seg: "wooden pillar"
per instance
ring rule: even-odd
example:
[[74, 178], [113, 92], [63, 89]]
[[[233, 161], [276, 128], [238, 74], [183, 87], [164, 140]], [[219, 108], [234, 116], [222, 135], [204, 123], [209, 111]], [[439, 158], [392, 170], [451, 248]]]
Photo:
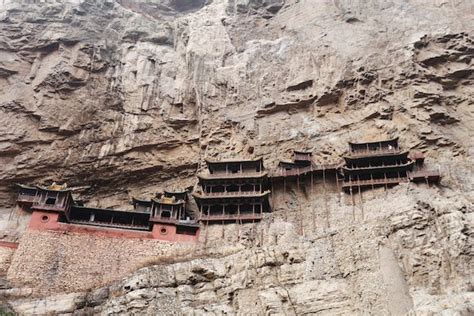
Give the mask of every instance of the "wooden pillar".
[[225, 204], [222, 204], [222, 238], [226, 237], [225, 236], [224, 223], [224, 218]]
[[237, 217], [236, 221], [238, 225], [238, 237], [237, 237], [240, 242], [241, 229], [240, 224], [241, 224], [240, 213], [240, 203], [238, 203], [237, 206]]
[[353, 219], [355, 222], [355, 205], [353, 195], [353, 190], [351, 185], [350, 187], [349, 191], [350, 190], [351, 199], [352, 207]]
[[[286, 181], [284, 177], [283, 179], [283, 186], [284, 190], [283, 194], [285, 205], [286, 203]], [[285, 214], [284, 218], [286, 222], [287, 220], [287, 213], [288, 212], [284, 211], [284, 216]], [[285, 206], [285, 211], [286, 209], [286, 204]]]

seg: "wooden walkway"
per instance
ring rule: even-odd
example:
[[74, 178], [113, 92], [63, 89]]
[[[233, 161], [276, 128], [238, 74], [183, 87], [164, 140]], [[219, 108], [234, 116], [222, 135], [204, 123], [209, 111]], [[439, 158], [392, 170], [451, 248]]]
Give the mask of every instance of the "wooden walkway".
[[295, 177], [313, 174], [319, 172], [335, 172], [339, 166], [339, 164], [329, 164], [325, 165], [314, 165], [305, 167], [295, 168], [289, 170], [283, 169], [278, 170], [271, 174], [270, 173], [270, 178], [276, 179], [279, 178]]
[[235, 214], [222, 214], [210, 215], [202, 214], [200, 218], [198, 219], [201, 221], [232, 221], [261, 220], [263, 217], [263, 215], [259, 213], [260, 214], [239, 214], [241, 215]]
[[375, 186], [388, 185], [394, 185], [405, 182], [409, 182], [409, 181], [408, 177], [399, 177], [395, 178], [375, 179], [361, 180], [357, 180], [343, 181], [342, 186], [343, 189], [349, 189], [354, 187], [358, 187], [358, 188]]

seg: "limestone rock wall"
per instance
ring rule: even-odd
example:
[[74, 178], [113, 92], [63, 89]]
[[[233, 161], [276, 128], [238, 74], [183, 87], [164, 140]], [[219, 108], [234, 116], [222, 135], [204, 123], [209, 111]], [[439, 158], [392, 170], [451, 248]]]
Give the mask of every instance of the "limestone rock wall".
[[[198, 258], [182, 258], [183, 262], [163, 264], [159, 260], [174, 253], [157, 253], [156, 264], [93, 292], [82, 292], [86, 286], [66, 289], [75, 293], [57, 293], [41, 298], [18, 283], [5, 290], [11, 308], [21, 313], [154, 313], [248, 314], [251, 309], [260, 314], [340, 313], [345, 314], [400, 314], [412, 310], [420, 314], [438, 313], [467, 314], [472, 313], [472, 207], [474, 189], [472, 180], [473, 116], [473, 29], [474, 5], [469, 1], [426, 1], [220, 0], [76, 1], [30, 4], [19, 1], [3, 1], [0, 5], [0, 205], [3, 221], [10, 221], [15, 182], [65, 181], [75, 189], [75, 196], [94, 206], [127, 208], [130, 196], [151, 194], [168, 186], [195, 186], [195, 173], [202, 170], [204, 158], [263, 156], [266, 167], [274, 168], [278, 160], [288, 158], [292, 149], [313, 149], [317, 161], [334, 161], [346, 148], [347, 141], [399, 136], [403, 148], [424, 151], [429, 168], [440, 168], [444, 178], [438, 188], [410, 184], [387, 191], [368, 191], [352, 200], [319, 179], [315, 190], [275, 187], [275, 212], [257, 226], [211, 226], [203, 233]], [[14, 255], [11, 276], [27, 261], [34, 245], [25, 242]], [[56, 260], [55, 248], [48, 243], [47, 266]], [[44, 279], [18, 275], [34, 284], [45, 284]], [[75, 271], [54, 283], [62, 285]], [[45, 289], [53, 292], [67, 288], [53, 286]], [[16, 228], [2, 223], [1, 227]]]

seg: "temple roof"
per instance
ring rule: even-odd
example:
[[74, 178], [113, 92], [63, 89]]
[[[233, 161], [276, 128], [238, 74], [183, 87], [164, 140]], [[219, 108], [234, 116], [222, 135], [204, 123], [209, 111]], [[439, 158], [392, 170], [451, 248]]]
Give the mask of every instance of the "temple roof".
[[189, 191], [185, 189], [185, 190], [180, 191], [174, 190], [176, 191], [170, 190], [164, 190], [164, 193], [167, 194], [172, 195], [176, 195], [187, 194], [188, 192]]
[[186, 202], [183, 200], [176, 200], [169, 198], [163, 197], [159, 199], [152, 199], [153, 202], [158, 204], [173, 205], [178, 205], [183, 204]]
[[36, 186], [36, 188], [43, 191], [56, 192], [66, 192], [71, 193], [71, 189], [67, 189], [66, 187], [60, 186], [47, 186], [49, 187]]
[[312, 155], [312, 151], [305, 151], [297, 150], [293, 150], [293, 153], [296, 154], [308, 155]]
[[16, 186], [21, 189], [30, 190], [35, 190], [36, 192], [37, 188], [37, 187], [25, 185], [17, 183]]
[[141, 199], [133, 197], [132, 198], [132, 203], [135, 204], [150, 204], [152, 203], [151, 199], [149, 200], [145, 199]]
[[349, 142], [349, 145], [363, 145], [378, 144], [380, 143], [385, 144], [389, 143], [398, 142], [398, 137], [394, 137], [396, 138], [381, 140], [377, 141], [363, 142]]
[[250, 159], [236, 159], [238, 158], [233, 159], [219, 160], [213, 160], [207, 159], [205, 160], [207, 165], [216, 165], [220, 164], [237, 163], [244, 163], [259, 162], [263, 162], [263, 158], [261, 156], [260, 158]]
[[296, 167], [295, 163], [294, 162], [284, 161], [280, 161], [278, 165], [280, 167], [288, 166], [289, 167]]
[[356, 154], [350, 154], [343, 157], [346, 162], [346, 163], [353, 162], [358, 160], [377, 159], [384, 158], [384, 157], [392, 159], [394, 157], [401, 157], [406, 158], [408, 155], [408, 151], [401, 151], [389, 152], [379, 151], [375, 151], [373, 152], [368, 152], [360, 154], [354, 153]]

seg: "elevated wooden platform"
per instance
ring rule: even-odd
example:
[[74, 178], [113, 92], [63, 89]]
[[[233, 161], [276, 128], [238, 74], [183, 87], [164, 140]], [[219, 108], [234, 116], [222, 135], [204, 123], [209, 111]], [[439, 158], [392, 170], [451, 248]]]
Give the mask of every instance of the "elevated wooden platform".
[[393, 186], [391, 185], [396, 185], [400, 183], [409, 182], [409, 181], [408, 177], [399, 177], [395, 178], [377, 179], [359, 180], [343, 181], [342, 186], [343, 190], [349, 190], [352, 188], [361, 188], [381, 186], [388, 185]]
[[282, 169], [276, 171], [269, 176], [271, 180], [278, 179], [296, 177], [326, 172], [331, 173], [331, 172], [335, 173], [340, 165], [338, 164], [327, 164], [325, 165], [313, 165], [305, 167], [299, 167], [288, 170]]
[[230, 214], [214, 215], [210, 215], [202, 214], [202, 215], [199, 220], [205, 222], [220, 221], [218, 222], [227, 221], [258, 221], [262, 219], [263, 218], [263, 214]]
[[439, 171], [437, 170], [420, 170], [416, 171], [408, 172], [408, 177], [411, 181], [416, 182], [418, 182], [439, 183], [441, 176]]
[[70, 220], [69, 223], [76, 224], [94, 226], [104, 227], [111, 228], [127, 229], [131, 230], [150, 231], [151, 231], [150, 227], [145, 225], [134, 225], [115, 223], [104, 222], [94, 221], [93, 222], [85, 220], [79, 220], [75, 219], [77, 220]]

